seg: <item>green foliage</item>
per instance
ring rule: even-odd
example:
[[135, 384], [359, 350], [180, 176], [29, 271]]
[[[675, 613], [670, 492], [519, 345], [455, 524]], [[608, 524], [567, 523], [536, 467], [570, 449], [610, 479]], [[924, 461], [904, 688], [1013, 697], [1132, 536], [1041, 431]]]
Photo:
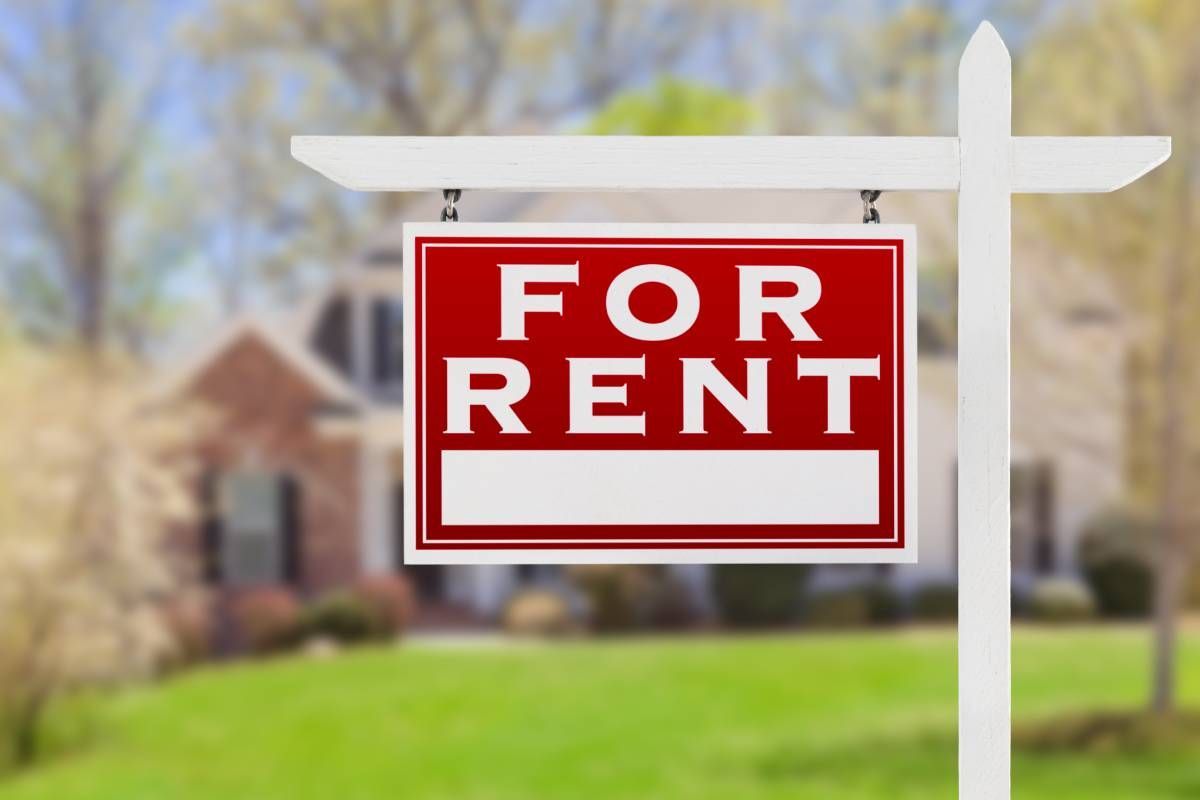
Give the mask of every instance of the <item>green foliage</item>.
[[913, 598], [912, 610], [915, 618], [926, 621], [948, 621], [953, 620], [957, 617], [958, 605], [958, 586], [952, 583], [934, 583], [923, 586], [916, 591]]
[[[582, 639], [554, 646], [453, 648], [421, 646], [358, 649], [319, 662], [300, 657], [204, 668], [144, 691], [105, 700], [87, 734], [49, 752], [45, 766], [0, 784], [3, 800], [74, 800], [147, 796], [157, 800], [374, 798], [531, 798], [697, 800], [924, 800], [956, 797], [956, 634], [948, 630], [911, 632], [590, 642]], [[1071, 709], [1129, 709], [1145, 690], [1144, 632], [1125, 628], [1032, 630], [1014, 630], [1013, 693], [1017, 726]], [[1021, 800], [1146, 800], [1194, 797], [1199, 749], [1185, 742], [1175, 747], [1152, 746], [1137, 753], [1016, 749], [1014, 767]], [[1194, 630], [1180, 638], [1186, 703], [1200, 703], [1200, 639]], [[73, 704], [51, 715], [49, 729], [69, 729], [62, 717], [76, 715]]]
[[1055, 623], [1074, 622], [1090, 619], [1096, 612], [1096, 604], [1088, 587], [1074, 580], [1057, 578], [1040, 581], [1033, 588], [1028, 599], [1028, 611], [1031, 618], [1038, 621]]
[[609, 135], [731, 135], [747, 132], [753, 125], [756, 116], [753, 107], [742, 98], [723, 90], [664, 76], [648, 90], [631, 91], [614, 98], [596, 114], [588, 128], [587, 133]]
[[866, 626], [871, 620], [871, 609], [868, 596], [862, 588], [855, 587], [846, 589], [828, 590], [813, 594], [805, 604], [804, 621], [818, 627], [839, 629]]
[[1120, 618], [1143, 617], [1150, 612], [1153, 584], [1153, 574], [1146, 552], [1154, 528], [1151, 524], [1128, 511], [1111, 510], [1101, 514], [1087, 525], [1079, 544], [1079, 559], [1083, 574], [1095, 598], [1100, 613], [1105, 616]]
[[384, 621], [372, 606], [362, 597], [350, 592], [335, 591], [319, 598], [304, 609], [300, 614], [299, 627], [302, 639], [327, 638], [343, 644], [353, 644], [381, 638], [387, 633]]
[[869, 625], [887, 625], [897, 623], [904, 617], [906, 606], [900, 592], [886, 582], [881, 580], [858, 585], [815, 593], [805, 602], [804, 617], [806, 622], [819, 627], [851, 627]]
[[1015, 747], [1039, 754], [1056, 753], [1084, 753], [1107, 759], [1120, 752], [1145, 758], [1157, 751], [1189, 752], [1200, 749], [1200, 714], [1186, 713], [1164, 717], [1142, 711], [1134, 712], [1105, 711], [1050, 718], [1017, 725], [1012, 733]]
[[728, 625], [751, 627], [781, 625], [795, 621], [799, 616], [802, 596], [811, 570], [808, 565], [794, 564], [734, 565], [723, 564], [713, 566], [710, 573], [713, 595], [721, 621]]
[[589, 624], [594, 630], [605, 633], [647, 629], [679, 628], [694, 622], [695, 612], [685, 587], [661, 568], [642, 565], [580, 565], [571, 569], [568, 574], [587, 599]]
[[884, 625], [895, 624], [902, 620], [907, 610], [904, 598], [896, 588], [884, 581], [876, 581], [863, 587], [868, 603], [870, 621], [875, 624]]

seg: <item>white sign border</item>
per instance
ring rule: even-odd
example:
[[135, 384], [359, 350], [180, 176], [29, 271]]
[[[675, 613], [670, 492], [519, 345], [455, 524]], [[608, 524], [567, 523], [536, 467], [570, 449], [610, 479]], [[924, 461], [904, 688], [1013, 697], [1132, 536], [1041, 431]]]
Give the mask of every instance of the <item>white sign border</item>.
[[416, 497], [412, 477], [416, 474], [415, 449], [406, 445], [419, 435], [408, 409], [415, 408], [415, 314], [404, 313], [404, 531], [403, 535], [404, 563], [412, 565], [611, 564], [802, 563], [838, 563], [849, 564], [916, 563], [918, 551], [917, 511], [917, 405], [916, 310], [917, 247], [915, 226], [906, 224], [727, 224], [689, 223], [406, 223], [403, 228], [403, 304], [407, 310], [415, 297], [414, 243], [417, 236], [507, 237], [658, 238], [726, 239], [733, 238], [856, 239], [897, 239], [903, 241], [904, 376], [903, 408], [905, 429], [904, 546], [896, 549], [810, 548], [673, 549], [669, 548], [587, 549], [522, 549], [416, 550]]

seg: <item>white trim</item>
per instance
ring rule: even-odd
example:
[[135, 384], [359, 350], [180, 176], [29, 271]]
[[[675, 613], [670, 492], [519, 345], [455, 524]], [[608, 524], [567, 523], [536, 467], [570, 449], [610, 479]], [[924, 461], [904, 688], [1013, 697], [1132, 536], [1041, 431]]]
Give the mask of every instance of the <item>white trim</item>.
[[246, 315], [227, 324], [220, 333], [184, 363], [180, 370], [168, 377], [163, 388], [164, 394], [176, 394], [187, 390], [196, 378], [215, 363], [224, 352], [246, 336], [255, 337], [273, 351], [332, 402], [343, 402], [357, 407], [363, 404], [360, 396], [349, 383], [300, 344], [291, 341], [271, 327]]

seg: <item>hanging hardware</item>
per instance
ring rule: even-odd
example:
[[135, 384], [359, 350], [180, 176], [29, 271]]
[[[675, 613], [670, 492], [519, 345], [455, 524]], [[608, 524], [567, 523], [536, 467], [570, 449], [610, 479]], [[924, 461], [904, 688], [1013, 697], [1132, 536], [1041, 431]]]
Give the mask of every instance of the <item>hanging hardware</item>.
[[881, 217], [875, 205], [876, 202], [882, 194], [881, 190], [861, 190], [860, 195], [863, 205], [863, 215], [862, 222], [865, 224], [881, 224]]
[[462, 191], [459, 189], [446, 189], [442, 191], [444, 202], [444, 206], [441, 212], [440, 221], [445, 222], [459, 222], [459, 214], [456, 204], [461, 198]]

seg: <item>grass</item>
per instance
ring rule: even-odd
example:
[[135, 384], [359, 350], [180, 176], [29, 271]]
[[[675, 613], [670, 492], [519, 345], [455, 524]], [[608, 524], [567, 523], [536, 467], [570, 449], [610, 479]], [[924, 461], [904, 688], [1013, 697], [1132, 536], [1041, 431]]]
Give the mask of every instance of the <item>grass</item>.
[[[953, 798], [955, 793], [955, 640], [952, 630], [728, 639], [641, 640], [465, 649], [407, 646], [355, 652], [324, 661], [292, 659], [198, 670], [160, 686], [125, 694], [102, 704], [92, 740], [0, 784], [0, 797], [10, 800], [253, 798], [442, 798], [492, 800], [543, 798]], [[1014, 704], [1018, 719], [1040, 719], [1092, 709], [1132, 708], [1141, 702], [1147, 687], [1148, 637], [1134, 629], [1020, 630], [1016, 635]], [[1017, 750], [1014, 762], [1015, 798], [1192, 798], [1200, 796], [1200, 746], [1182, 745], [1094, 755]], [[1185, 702], [1200, 705], [1200, 636], [1186, 638], [1181, 669]]]

